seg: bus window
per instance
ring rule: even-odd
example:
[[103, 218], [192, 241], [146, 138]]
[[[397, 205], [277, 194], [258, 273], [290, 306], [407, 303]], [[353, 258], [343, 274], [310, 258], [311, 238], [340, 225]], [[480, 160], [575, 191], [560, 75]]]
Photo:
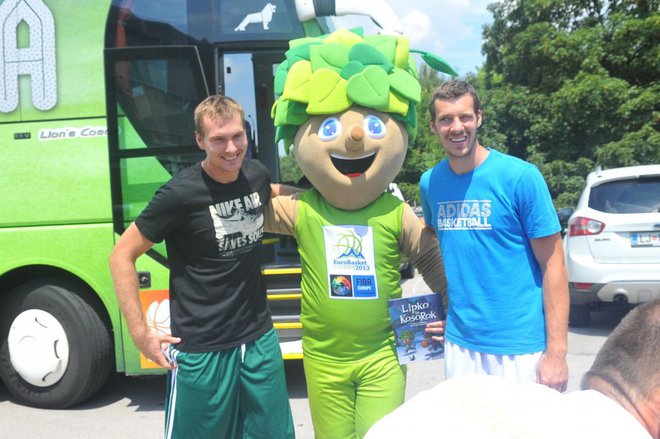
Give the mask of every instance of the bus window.
[[106, 77], [108, 92], [107, 112], [108, 116], [108, 139], [109, 143], [115, 230], [120, 233], [146, 205], [157, 189], [173, 175], [201, 159], [203, 154], [194, 141], [194, 109], [208, 94], [197, 49], [193, 46], [106, 49]]
[[[191, 44], [193, 40], [200, 44], [204, 42], [242, 43], [249, 42], [253, 45], [270, 44], [280, 42], [286, 44], [289, 40], [305, 36], [304, 26], [297, 17], [294, 1], [268, 0], [171, 0], [163, 8], [161, 0], [113, 0], [113, 5], [109, 22], [112, 28], [108, 29], [109, 47], [123, 47], [174, 44]], [[322, 18], [318, 24], [312, 23], [307, 26], [319, 26], [318, 31], [322, 33], [328, 30], [327, 21]]]
[[110, 122], [115, 121], [115, 115], [120, 125], [130, 124], [140, 138], [126, 135], [131, 131], [128, 127], [120, 126], [117, 150], [125, 150], [151, 148], [161, 148], [194, 147], [194, 123], [193, 116], [195, 106], [208, 95], [199, 57], [196, 48], [191, 46], [107, 49], [107, 75], [109, 91], [116, 102], [116, 106], [108, 105]]
[[123, 113], [137, 130], [142, 142], [128, 143], [125, 138], [120, 137], [119, 149], [125, 149], [152, 147], [173, 147], [189, 145], [193, 142], [194, 125], [193, 116], [194, 108], [201, 99], [194, 83], [189, 79], [190, 68], [187, 60], [173, 59], [137, 59], [139, 60], [123, 61], [118, 67], [123, 75], [121, 80], [117, 82], [117, 99]]
[[246, 156], [252, 158], [257, 158], [258, 130], [256, 123], [255, 90], [253, 81], [248, 80], [248, 78], [254, 78], [254, 72], [252, 62], [252, 54], [248, 53], [229, 53], [220, 57], [219, 64], [219, 69], [223, 74], [223, 83], [221, 93], [234, 99], [242, 105], [245, 117], [246, 131], [248, 135], [248, 149]]
[[273, 84], [275, 67], [284, 59], [284, 53], [287, 47], [283, 46], [280, 50], [255, 50], [251, 52], [222, 52], [218, 54], [218, 91], [237, 100], [243, 106], [247, 124], [254, 133], [253, 157], [257, 158], [269, 168], [273, 181], [280, 182], [278, 149], [274, 141], [275, 134], [270, 112], [275, 99]]
[[213, 0], [213, 6], [214, 12], [213, 41], [233, 42], [238, 41], [254, 41], [261, 42], [265, 40], [287, 42], [291, 39], [304, 37], [303, 25], [298, 21], [294, 2], [259, 0]]

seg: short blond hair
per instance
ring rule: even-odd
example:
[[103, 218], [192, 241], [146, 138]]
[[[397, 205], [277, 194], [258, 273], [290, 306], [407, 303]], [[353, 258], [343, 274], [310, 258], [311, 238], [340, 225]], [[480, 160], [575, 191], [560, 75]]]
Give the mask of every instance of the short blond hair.
[[194, 113], [195, 129], [201, 136], [205, 136], [204, 129], [204, 119], [207, 117], [211, 119], [218, 119], [224, 121], [229, 120], [239, 114], [243, 125], [245, 118], [243, 108], [238, 102], [231, 98], [223, 95], [216, 94], [208, 97], [201, 102], [196, 108]]

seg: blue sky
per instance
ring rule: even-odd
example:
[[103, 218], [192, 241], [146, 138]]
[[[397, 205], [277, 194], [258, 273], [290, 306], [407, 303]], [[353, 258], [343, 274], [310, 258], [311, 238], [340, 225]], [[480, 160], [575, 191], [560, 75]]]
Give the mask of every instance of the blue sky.
[[[429, 51], [442, 57], [446, 60], [457, 70], [460, 75], [475, 71], [483, 63], [484, 58], [481, 52], [483, 25], [492, 22], [492, 16], [486, 7], [495, 0], [387, 0], [402, 24], [404, 34], [410, 38], [412, 48]], [[374, 33], [376, 29], [368, 19], [338, 17], [337, 21], [341, 27], [363, 26], [367, 33]]]

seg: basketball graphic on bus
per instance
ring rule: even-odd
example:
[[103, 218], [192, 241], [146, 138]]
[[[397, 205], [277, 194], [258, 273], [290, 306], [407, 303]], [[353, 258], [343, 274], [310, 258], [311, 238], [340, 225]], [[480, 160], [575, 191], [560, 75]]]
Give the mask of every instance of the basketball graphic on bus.
[[170, 335], [170, 320], [169, 299], [165, 299], [161, 301], [154, 301], [147, 307], [146, 316], [147, 323], [151, 330], [162, 335]]

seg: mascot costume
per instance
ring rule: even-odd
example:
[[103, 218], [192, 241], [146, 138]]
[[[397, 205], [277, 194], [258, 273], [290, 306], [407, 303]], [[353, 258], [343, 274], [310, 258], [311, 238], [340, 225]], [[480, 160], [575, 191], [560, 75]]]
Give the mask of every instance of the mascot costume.
[[265, 215], [266, 231], [295, 236], [298, 243], [302, 269], [302, 311], [304, 364], [309, 400], [316, 438], [361, 438], [373, 423], [403, 403], [405, 394], [406, 368], [398, 364], [387, 305], [387, 300], [401, 297], [399, 266], [401, 254], [405, 254], [420, 272], [430, 289], [441, 294], [446, 308], [446, 280], [436, 238], [407, 204], [386, 191], [403, 164], [409, 139], [415, 136], [417, 125], [416, 103], [420, 101], [421, 90], [407, 37], [383, 35], [363, 36], [360, 28], [352, 31], [342, 29], [322, 37], [293, 40], [276, 73], [275, 90], [278, 97], [273, 109], [277, 140], [284, 140], [287, 153], [291, 147], [298, 165], [313, 187], [291, 196], [273, 198]]

